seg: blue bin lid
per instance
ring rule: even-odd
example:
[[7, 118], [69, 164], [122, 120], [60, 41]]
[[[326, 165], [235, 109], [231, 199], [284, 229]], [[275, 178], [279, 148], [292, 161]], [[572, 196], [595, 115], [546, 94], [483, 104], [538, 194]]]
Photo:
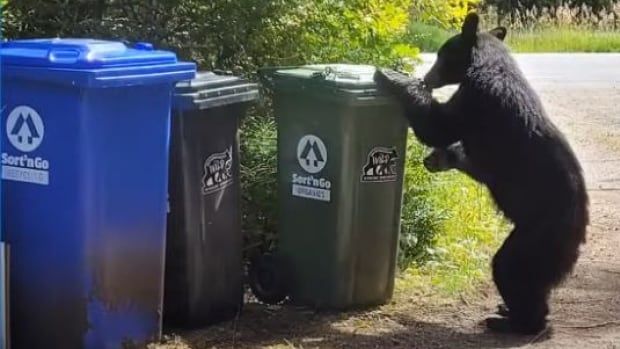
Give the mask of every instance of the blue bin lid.
[[173, 52], [155, 50], [149, 43], [139, 43], [131, 47], [120, 42], [91, 39], [57, 39], [35, 39], [8, 41], [0, 45], [3, 72], [10, 77], [18, 77], [57, 82], [86, 87], [108, 87], [169, 81], [174, 82], [194, 78], [196, 68], [194, 63], [179, 62]]

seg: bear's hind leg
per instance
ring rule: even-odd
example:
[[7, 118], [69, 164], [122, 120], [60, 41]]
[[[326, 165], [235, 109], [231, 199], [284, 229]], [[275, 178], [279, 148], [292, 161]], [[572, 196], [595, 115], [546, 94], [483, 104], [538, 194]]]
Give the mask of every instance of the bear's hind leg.
[[491, 330], [498, 332], [511, 332], [523, 334], [535, 334], [545, 329], [547, 324], [546, 317], [548, 313], [548, 302], [549, 288], [538, 283], [536, 278], [531, 276], [535, 271], [530, 269], [527, 260], [530, 255], [524, 244], [519, 241], [520, 237], [516, 228], [504, 243], [493, 259], [493, 278], [499, 292], [504, 301], [505, 306], [498, 309], [502, 314], [503, 318], [490, 318], [486, 320], [487, 327]]
[[548, 297], [549, 293], [544, 287], [540, 287], [530, 284], [523, 288], [517, 300], [517, 305], [511, 308], [509, 318], [511, 327], [514, 332], [524, 334], [536, 334], [544, 330], [547, 326], [547, 316], [549, 312], [548, 303]]

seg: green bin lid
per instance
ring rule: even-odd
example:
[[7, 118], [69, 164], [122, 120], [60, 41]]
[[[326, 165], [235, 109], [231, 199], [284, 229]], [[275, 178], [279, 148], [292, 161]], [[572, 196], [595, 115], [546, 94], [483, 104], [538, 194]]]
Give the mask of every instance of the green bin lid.
[[179, 82], [175, 87], [173, 109], [178, 110], [196, 110], [220, 107], [227, 105], [252, 102], [258, 99], [259, 95], [259, 90], [258, 85], [239, 77], [228, 75], [222, 75], [211, 72], [199, 72], [193, 80]]
[[362, 98], [366, 99], [385, 95], [377, 90], [374, 78], [376, 70], [375, 66], [365, 65], [333, 64], [317, 64], [291, 68], [277, 69], [272, 75], [275, 90], [289, 91], [298, 91], [311, 89], [321, 94], [327, 93], [329, 97], [342, 97], [343, 95], [357, 99]]

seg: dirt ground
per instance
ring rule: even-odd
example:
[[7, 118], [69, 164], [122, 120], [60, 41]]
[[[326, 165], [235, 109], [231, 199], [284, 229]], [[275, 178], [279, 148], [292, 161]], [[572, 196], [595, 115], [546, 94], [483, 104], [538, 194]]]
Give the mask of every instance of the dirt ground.
[[487, 333], [479, 322], [493, 311], [499, 299], [492, 285], [479, 290], [478, 295], [470, 299], [440, 302], [435, 299], [419, 299], [414, 292], [398, 294], [392, 303], [381, 308], [368, 311], [339, 314], [317, 314], [311, 311], [286, 307], [266, 307], [259, 305], [249, 305], [238, 320], [203, 330], [180, 334], [187, 344], [169, 344], [160, 348], [249, 348], [419, 348], [425, 349], [446, 348], [507, 348], [620, 349], [620, 83], [616, 81], [600, 84], [551, 82], [543, 79], [533, 83], [553, 120], [567, 134], [585, 169], [591, 200], [591, 224], [587, 243], [573, 275], [552, 297], [551, 322], [552, 329], [538, 336], [510, 336]]

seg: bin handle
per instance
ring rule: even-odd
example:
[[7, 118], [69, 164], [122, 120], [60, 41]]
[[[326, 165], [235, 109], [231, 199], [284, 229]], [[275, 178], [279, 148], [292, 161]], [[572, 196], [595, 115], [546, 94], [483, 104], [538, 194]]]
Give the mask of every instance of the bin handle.
[[274, 88], [273, 76], [276, 71], [280, 70], [291, 69], [295, 69], [300, 67], [298, 66], [287, 66], [285, 67], [262, 67], [257, 70], [257, 75], [262, 85], [266, 86], [270, 90]]
[[136, 50], [148, 51], [152, 51], [156, 49], [152, 43], [139, 41], [138, 42], [129, 40], [124, 38], [123, 38], [118, 40], [128, 48], [132, 48]]
[[47, 60], [52, 63], [69, 64], [73, 64], [77, 62], [81, 55], [80, 51], [76, 49], [64, 48], [53, 48], [48, 51]]
[[330, 66], [326, 66], [328, 67], [325, 67], [324, 72], [317, 72], [316, 77], [317, 78], [322, 78], [326, 80], [328, 79], [337, 78], [342, 78], [352, 80], [358, 80], [361, 78], [357, 75], [355, 75], [350, 73], [339, 71]]

